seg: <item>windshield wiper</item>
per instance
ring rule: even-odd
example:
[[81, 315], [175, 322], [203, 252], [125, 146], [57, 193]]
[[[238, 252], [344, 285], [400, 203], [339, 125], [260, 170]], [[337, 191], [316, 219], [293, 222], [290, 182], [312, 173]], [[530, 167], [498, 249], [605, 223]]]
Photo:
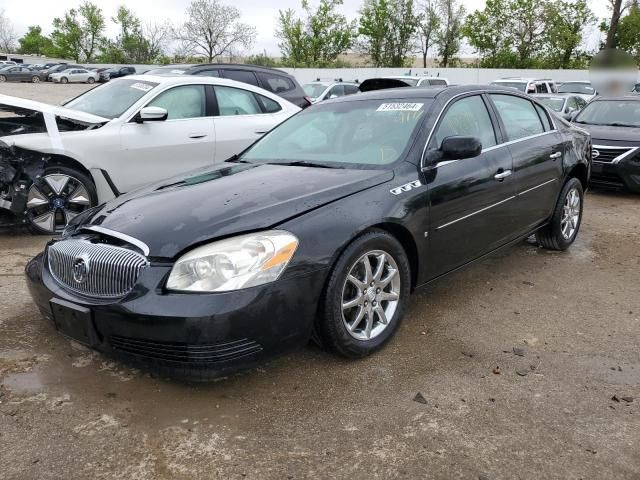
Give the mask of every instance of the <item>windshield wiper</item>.
[[299, 161], [275, 162], [265, 162], [265, 163], [273, 165], [298, 166], [318, 168], [324, 168], [339, 169], [346, 168], [343, 166], [335, 165], [331, 165], [309, 161], [297, 160]]
[[234, 163], [246, 163], [248, 164], [253, 163], [246, 160], [239, 158], [241, 157], [237, 154], [235, 154], [229, 158], [225, 160], [225, 162]]

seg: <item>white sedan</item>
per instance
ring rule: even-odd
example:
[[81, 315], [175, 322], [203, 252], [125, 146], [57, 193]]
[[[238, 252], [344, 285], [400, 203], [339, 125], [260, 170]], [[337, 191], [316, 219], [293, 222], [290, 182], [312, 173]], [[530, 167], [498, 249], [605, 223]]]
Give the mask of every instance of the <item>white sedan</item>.
[[50, 80], [57, 83], [94, 83], [99, 80], [99, 73], [85, 69], [77, 68], [72, 68], [56, 73], [50, 75]]
[[251, 85], [214, 77], [133, 75], [118, 79], [88, 91], [60, 107], [0, 94], [0, 140], [33, 154], [33, 158], [49, 158], [44, 174], [29, 186], [26, 219], [36, 231], [48, 233], [61, 232], [72, 218], [86, 209], [144, 185], [194, 169], [223, 161], [240, 152], [271, 129], [301, 109], [273, 93]]

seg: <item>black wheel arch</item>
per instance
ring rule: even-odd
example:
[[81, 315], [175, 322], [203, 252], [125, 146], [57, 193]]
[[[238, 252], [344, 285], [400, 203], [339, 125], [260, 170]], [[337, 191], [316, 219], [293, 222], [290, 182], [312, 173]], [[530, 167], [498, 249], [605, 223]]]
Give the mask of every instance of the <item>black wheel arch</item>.
[[62, 167], [70, 168], [80, 172], [87, 176], [95, 183], [93, 176], [89, 170], [76, 160], [67, 156], [61, 155], [51, 155], [50, 159], [47, 163], [45, 168]]

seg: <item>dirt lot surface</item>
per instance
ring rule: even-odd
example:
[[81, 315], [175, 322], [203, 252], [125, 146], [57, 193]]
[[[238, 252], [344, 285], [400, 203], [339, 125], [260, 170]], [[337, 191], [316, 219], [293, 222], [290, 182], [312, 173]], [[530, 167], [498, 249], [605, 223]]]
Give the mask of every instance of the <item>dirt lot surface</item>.
[[[577, 242], [567, 253], [548, 252], [524, 242], [416, 293], [396, 337], [378, 354], [359, 361], [345, 361], [310, 345], [260, 368], [206, 385], [185, 385], [131, 369], [65, 340], [42, 318], [31, 303], [23, 276], [24, 263], [41, 249], [48, 239], [17, 232], [0, 232], [0, 477], [4, 479], [297, 479], [302, 478], [621, 479], [640, 479], [640, 197], [594, 190], [587, 195], [584, 223]], [[425, 401], [415, 401], [419, 392]]]

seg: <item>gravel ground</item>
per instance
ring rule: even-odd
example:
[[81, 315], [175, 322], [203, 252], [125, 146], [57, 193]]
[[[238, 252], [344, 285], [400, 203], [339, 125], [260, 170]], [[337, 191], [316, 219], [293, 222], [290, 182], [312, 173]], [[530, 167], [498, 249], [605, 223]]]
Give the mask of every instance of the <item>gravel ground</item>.
[[[567, 253], [547, 252], [525, 242], [417, 292], [395, 338], [377, 355], [358, 361], [345, 361], [310, 345], [257, 369], [204, 385], [184, 385], [134, 370], [63, 339], [40, 316], [30, 301], [23, 276], [24, 263], [42, 248], [47, 239], [18, 232], [0, 232], [0, 477], [7, 479], [235, 479], [364, 478], [559, 479], [640, 479], [640, 225], [640, 196], [592, 190], [587, 196], [584, 222], [578, 240]], [[1, 85], [0, 92], [28, 95], [51, 88], [50, 99], [62, 97], [74, 87], [54, 85]]]

